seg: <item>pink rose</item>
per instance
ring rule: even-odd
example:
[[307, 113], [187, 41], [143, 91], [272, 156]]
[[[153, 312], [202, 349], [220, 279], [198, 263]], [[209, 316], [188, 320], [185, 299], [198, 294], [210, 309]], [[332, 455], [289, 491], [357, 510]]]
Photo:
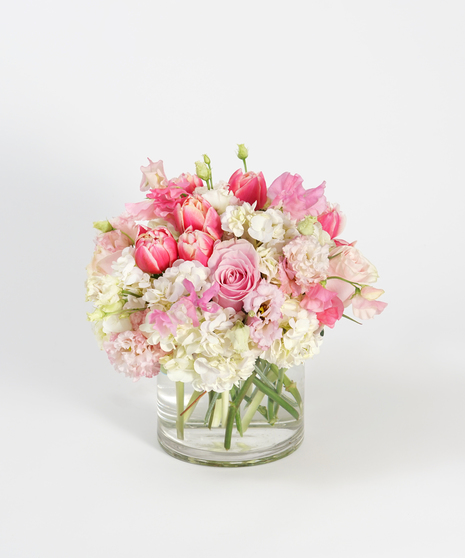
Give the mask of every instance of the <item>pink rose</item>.
[[172, 235], [166, 227], [158, 227], [154, 229], [150, 229], [140, 226], [140, 233], [136, 242], [135, 257], [136, 263], [141, 270], [147, 273], [155, 275], [160, 274], [173, 264], [178, 258], [178, 253], [176, 241]]
[[132, 242], [133, 245], [138, 234], [138, 226], [135, 221], [131, 215], [127, 213], [124, 213], [117, 217], [109, 219], [110, 224], [116, 229], [120, 231], [129, 237]]
[[208, 262], [208, 265], [215, 280], [220, 285], [220, 290], [217, 296], [219, 304], [223, 307], [230, 307], [237, 311], [241, 310], [245, 296], [251, 291], [255, 289], [260, 277], [260, 273], [258, 268], [259, 262], [259, 258], [257, 253], [252, 244], [243, 239], [238, 240], [233, 239], [223, 242], [217, 242], [214, 247], [213, 253]]
[[140, 186], [140, 191], [145, 191], [151, 188], [161, 188], [167, 185], [166, 175], [165, 175], [163, 167], [163, 161], [153, 162], [148, 158], [149, 164], [148, 166], [141, 166], [140, 169], [143, 174]]
[[288, 212], [292, 218], [299, 221], [309, 215], [316, 216], [326, 210], [326, 199], [324, 195], [325, 182], [313, 189], [307, 190], [302, 186], [303, 180], [299, 174], [293, 175], [287, 172], [281, 175], [273, 182], [268, 191], [268, 196], [271, 201], [271, 207], [283, 207], [284, 211]]
[[221, 239], [223, 232], [221, 226], [221, 221], [218, 214], [208, 201], [198, 195], [193, 196], [191, 195], [183, 199], [175, 208], [173, 214], [174, 223], [178, 231], [182, 233], [189, 228], [207, 233], [216, 239]]
[[335, 206], [330, 205], [323, 213], [318, 216], [318, 220], [324, 230], [329, 234], [332, 239], [336, 237], [341, 234], [345, 227], [346, 222], [346, 218], [344, 214], [340, 211], [338, 204], [333, 205]]
[[326, 289], [319, 284], [316, 284], [310, 287], [299, 305], [307, 310], [315, 312], [320, 323], [324, 324], [331, 328], [333, 328], [336, 322], [342, 317], [344, 309], [344, 305], [335, 292]]
[[231, 177], [229, 180], [229, 188], [234, 193], [235, 197], [252, 205], [252, 204], [256, 202], [255, 211], [263, 208], [267, 200], [267, 190], [265, 180], [262, 172], [258, 173], [250, 172], [243, 174], [239, 168]]
[[190, 227], [179, 237], [178, 244], [179, 258], [185, 260], [191, 261], [194, 260], [199, 261], [202, 265], [207, 266], [208, 261], [213, 251], [215, 240], [211, 235], [199, 230], [194, 230]]
[[355, 287], [345, 281], [349, 281], [361, 284], [375, 283], [378, 278], [378, 274], [374, 265], [366, 259], [356, 247], [352, 245], [340, 245], [333, 249], [330, 253], [331, 258], [327, 275], [329, 277], [340, 277], [346, 280], [334, 279], [328, 279], [326, 286], [328, 289], [336, 293], [347, 307], [350, 303], [350, 299], [353, 295], [355, 291]]
[[358, 318], [364, 320], [374, 318], [375, 315], [379, 315], [385, 308], [388, 304], [381, 301], [375, 300], [385, 292], [382, 290], [367, 286], [361, 289], [360, 293], [356, 294], [351, 300], [354, 315]]

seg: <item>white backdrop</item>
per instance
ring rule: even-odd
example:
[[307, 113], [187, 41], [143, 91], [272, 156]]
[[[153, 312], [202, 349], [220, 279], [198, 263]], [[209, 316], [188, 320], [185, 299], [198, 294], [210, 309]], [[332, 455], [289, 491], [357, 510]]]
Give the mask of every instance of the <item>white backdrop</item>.
[[[463, 222], [464, 186], [464, 3], [457, 1], [240, 1], [19, 1], [4, 4], [0, 23], [1, 129], [2, 268], [0, 414], [0, 554], [8, 558], [149, 557], [252, 556], [375, 557], [464, 557], [465, 484], [463, 314], [464, 308]], [[220, 470], [189, 465], [166, 456], [156, 443], [156, 381], [133, 382], [115, 373], [96, 345], [85, 317], [84, 270], [93, 250], [91, 222], [121, 213], [125, 202], [139, 200], [140, 164], [162, 158], [169, 176], [194, 170], [194, 163], [205, 151], [212, 158], [215, 178], [227, 179], [239, 165], [233, 150], [242, 141], [250, 148], [249, 169], [264, 172], [268, 184], [283, 171], [302, 174], [308, 188], [327, 180], [327, 198], [339, 202], [349, 219], [344, 238], [359, 240], [359, 248], [377, 265], [389, 305], [384, 314], [361, 327], [346, 321], [327, 334], [321, 352], [308, 366], [306, 440], [298, 452], [280, 462], [247, 469]]]

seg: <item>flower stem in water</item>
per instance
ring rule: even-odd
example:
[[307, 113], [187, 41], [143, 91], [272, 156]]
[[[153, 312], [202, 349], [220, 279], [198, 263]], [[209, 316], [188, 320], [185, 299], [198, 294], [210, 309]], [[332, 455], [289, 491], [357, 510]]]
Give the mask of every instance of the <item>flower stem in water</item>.
[[177, 438], [180, 440], [184, 440], [184, 419], [181, 415], [184, 409], [184, 383], [177, 380], [176, 385], [176, 401], [177, 407], [176, 426]]

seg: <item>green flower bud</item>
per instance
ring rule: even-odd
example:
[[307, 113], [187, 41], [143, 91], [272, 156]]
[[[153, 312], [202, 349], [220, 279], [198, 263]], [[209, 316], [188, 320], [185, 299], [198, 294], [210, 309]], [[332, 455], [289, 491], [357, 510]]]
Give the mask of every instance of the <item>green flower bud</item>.
[[209, 155], [204, 154], [203, 156], [204, 162], [206, 165], [210, 165], [211, 163], [211, 161], [209, 157], [207, 156]]
[[109, 232], [116, 229], [114, 229], [114, 228], [108, 220], [103, 220], [105, 221], [98, 221], [93, 223], [93, 227], [98, 230], [99, 230], [103, 233]]
[[242, 160], [245, 160], [248, 156], [248, 150], [245, 146], [244, 144], [238, 144], [238, 150], [237, 157]]
[[297, 228], [300, 233], [304, 235], [310, 235], [313, 233], [314, 229], [314, 224], [317, 220], [317, 218], [309, 215], [304, 219], [297, 224]]
[[211, 176], [211, 171], [210, 171], [205, 163], [200, 161], [195, 162], [196, 168], [196, 173], [198, 177], [205, 181], [209, 180]]

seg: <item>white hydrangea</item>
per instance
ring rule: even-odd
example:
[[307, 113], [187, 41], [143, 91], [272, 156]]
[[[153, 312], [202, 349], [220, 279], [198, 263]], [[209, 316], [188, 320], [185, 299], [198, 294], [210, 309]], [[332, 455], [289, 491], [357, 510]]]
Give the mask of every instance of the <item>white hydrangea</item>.
[[280, 324], [283, 329], [283, 335], [281, 339], [276, 340], [272, 343], [271, 347], [261, 354], [261, 358], [265, 359], [281, 368], [288, 368], [292, 366], [298, 365], [319, 352], [319, 348], [323, 339], [320, 334], [321, 328], [315, 313], [301, 308], [298, 300], [288, 298], [280, 309], [283, 313], [283, 319]]
[[225, 211], [221, 216], [221, 220], [222, 228], [224, 231], [233, 233], [236, 237], [241, 237], [248, 229], [250, 218], [254, 216], [255, 212], [254, 210], [256, 203], [252, 205], [246, 202], [242, 203], [242, 205], [228, 206]]
[[135, 250], [134, 246], [131, 246], [124, 249], [121, 256], [112, 265], [114, 272], [114, 276], [119, 278], [124, 288], [127, 288], [133, 291], [136, 289], [138, 294], [140, 294], [139, 290], [141, 291], [147, 289], [151, 283], [151, 278], [149, 274], [142, 271], [136, 264], [134, 256]]
[[108, 275], [95, 274], [90, 276], [87, 280], [86, 285], [87, 289], [86, 300], [94, 303], [95, 307], [104, 311], [111, 311], [115, 306], [121, 302], [121, 284], [118, 278]]
[[270, 281], [276, 278], [278, 274], [278, 265], [279, 261], [280, 253], [274, 245], [270, 244], [264, 244], [257, 247], [257, 251], [259, 258], [259, 271]]
[[228, 184], [224, 181], [220, 181], [213, 185], [213, 189], [208, 189], [208, 186], [197, 187], [193, 193], [200, 195], [211, 204], [212, 207], [221, 215], [224, 213], [228, 206], [233, 206], [240, 203], [229, 188]]

